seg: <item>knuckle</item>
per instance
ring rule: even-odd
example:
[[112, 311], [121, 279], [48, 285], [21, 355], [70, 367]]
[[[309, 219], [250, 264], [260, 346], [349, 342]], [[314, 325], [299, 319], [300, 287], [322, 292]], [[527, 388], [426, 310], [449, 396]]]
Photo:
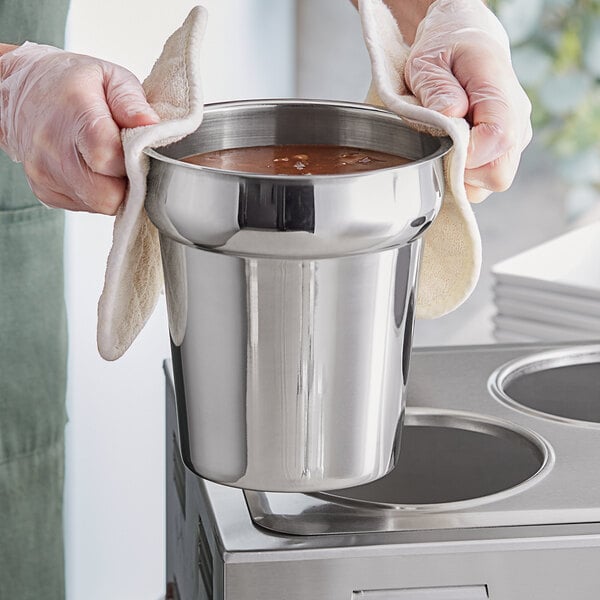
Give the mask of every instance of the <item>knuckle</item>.
[[49, 154], [53, 153], [56, 143], [56, 131], [55, 126], [51, 123], [43, 122], [37, 127], [35, 129], [32, 135], [32, 144], [35, 151]]
[[29, 181], [30, 186], [33, 194], [39, 201], [47, 206], [53, 207], [57, 206], [53, 199], [53, 194], [50, 193], [48, 189], [42, 186], [37, 185], [31, 181]]
[[497, 146], [503, 151], [503, 154], [509, 151], [516, 145], [517, 139], [517, 133], [515, 128], [511, 126], [506, 126], [502, 127], [497, 127], [495, 132]]
[[46, 166], [45, 168], [39, 160], [34, 159], [23, 162], [23, 169], [31, 187], [36, 186], [37, 189], [42, 190], [48, 187], [52, 178]]
[[36, 162], [32, 161], [24, 161], [23, 164], [23, 168], [26, 176], [32, 186], [37, 185], [42, 178], [42, 173], [40, 168]]
[[145, 104], [145, 95], [141, 84], [134, 74], [122, 67], [114, 67], [110, 73], [106, 88], [107, 101], [110, 106], [119, 105], [126, 106], [131, 104], [138, 105]]
[[65, 79], [62, 83], [61, 97], [72, 107], [79, 108], [84, 107], [89, 104], [90, 98], [94, 95], [93, 90], [97, 89], [92, 75], [84, 68], [75, 75], [73, 74]]

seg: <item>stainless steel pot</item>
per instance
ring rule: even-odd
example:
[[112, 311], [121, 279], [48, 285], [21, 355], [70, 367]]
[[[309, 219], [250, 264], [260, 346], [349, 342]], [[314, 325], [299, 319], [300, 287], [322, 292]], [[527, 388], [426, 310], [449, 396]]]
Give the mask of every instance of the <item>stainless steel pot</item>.
[[[146, 210], [160, 232], [181, 435], [182, 452], [187, 465], [200, 476], [232, 486], [271, 491], [313, 491], [337, 489], [366, 483], [385, 475], [395, 464], [404, 410], [404, 396], [411, 345], [415, 291], [421, 234], [432, 222], [440, 206], [443, 185], [442, 160], [452, 141], [421, 134], [387, 111], [363, 105], [316, 101], [274, 100], [207, 105], [203, 123], [195, 133], [159, 151], [147, 150], [150, 161]], [[406, 165], [367, 173], [333, 176], [268, 176], [198, 167], [177, 160], [191, 154], [226, 148], [295, 143], [346, 145], [400, 154], [414, 161]]]

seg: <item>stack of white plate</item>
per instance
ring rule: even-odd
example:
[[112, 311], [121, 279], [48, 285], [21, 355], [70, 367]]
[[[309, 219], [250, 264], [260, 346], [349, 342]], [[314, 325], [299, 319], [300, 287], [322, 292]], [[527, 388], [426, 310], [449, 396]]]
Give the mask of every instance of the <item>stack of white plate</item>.
[[600, 222], [596, 222], [542, 244], [495, 265], [492, 270], [494, 278], [494, 298], [497, 312], [494, 318], [494, 336], [500, 342], [566, 341], [600, 339]]

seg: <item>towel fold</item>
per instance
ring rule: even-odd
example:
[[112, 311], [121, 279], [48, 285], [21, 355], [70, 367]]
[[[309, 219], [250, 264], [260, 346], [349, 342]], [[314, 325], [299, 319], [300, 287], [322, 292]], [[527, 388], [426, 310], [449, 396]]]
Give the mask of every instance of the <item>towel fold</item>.
[[373, 81], [367, 99], [370, 104], [382, 105], [400, 116], [410, 125], [436, 135], [449, 135], [453, 141], [453, 148], [444, 160], [446, 188], [439, 214], [425, 234], [423, 240], [423, 254], [420, 268], [416, 314], [417, 318], [435, 318], [451, 312], [467, 299], [478, 281], [481, 265], [481, 241], [478, 227], [465, 191], [464, 176], [469, 140], [469, 124], [463, 119], [451, 118], [422, 106], [407, 88], [404, 79], [404, 69], [410, 48], [405, 44], [395, 19], [382, 0], [359, 0], [359, 8], [365, 41], [371, 61]]
[[183, 24], [166, 42], [163, 51], [143, 85], [148, 101], [162, 120], [156, 125], [123, 130], [122, 137], [129, 186], [126, 198], [115, 219], [112, 247], [108, 259], [103, 291], [98, 306], [97, 342], [100, 355], [107, 360], [114, 360], [121, 357], [144, 326], [154, 309], [163, 286], [160, 251], [157, 230], [147, 217], [144, 207], [149, 159], [142, 151], [147, 147], [160, 147], [174, 142], [195, 131], [203, 119], [203, 97], [200, 80], [200, 47], [206, 26], [207, 14], [203, 7], [198, 6], [193, 8]]

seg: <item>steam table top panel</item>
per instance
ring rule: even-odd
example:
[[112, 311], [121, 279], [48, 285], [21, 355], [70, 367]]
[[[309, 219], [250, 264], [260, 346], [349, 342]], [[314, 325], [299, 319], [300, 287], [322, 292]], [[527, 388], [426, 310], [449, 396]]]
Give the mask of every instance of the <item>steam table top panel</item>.
[[[413, 352], [405, 424], [397, 468], [383, 479], [361, 487], [324, 494], [288, 494], [245, 491], [245, 497], [254, 523], [274, 532], [296, 535], [351, 534], [373, 532], [400, 532], [571, 524], [600, 523], [600, 423], [593, 420], [600, 411], [600, 345], [572, 346], [556, 349], [546, 346], [490, 346], [420, 350]], [[539, 385], [540, 392], [548, 397], [531, 400], [536, 375], [545, 382], [549, 368], [562, 373], [560, 386]], [[522, 405], [509, 395], [525, 387], [528, 395]], [[580, 369], [585, 369], [588, 384], [581, 386]], [[527, 378], [526, 386], [518, 386], [520, 378]], [[565, 394], [571, 388], [577, 397]], [[577, 379], [569, 386], [569, 377]]]
[[[167, 366], [167, 458], [167, 572], [172, 596], [187, 600], [260, 600], [266, 598], [332, 600], [367, 598], [374, 600], [492, 598], [496, 600], [597, 600], [600, 587], [600, 498], [599, 479], [600, 425], [595, 420], [577, 420], [594, 415], [583, 407], [599, 402], [595, 376], [588, 378], [590, 368], [598, 369], [600, 346], [552, 349], [546, 345], [427, 349], [414, 351], [406, 425], [398, 468], [379, 482], [328, 495], [254, 493], [213, 483], [194, 475], [181, 461], [172, 377]], [[533, 376], [547, 368], [562, 369], [561, 385], [540, 385], [552, 402], [529, 402]], [[582, 375], [578, 365], [587, 363], [585, 387], [564, 386], [564, 380]], [[527, 377], [527, 385], [517, 386], [520, 376]], [[577, 398], [566, 393], [577, 388]], [[581, 394], [593, 394], [582, 403]]]

